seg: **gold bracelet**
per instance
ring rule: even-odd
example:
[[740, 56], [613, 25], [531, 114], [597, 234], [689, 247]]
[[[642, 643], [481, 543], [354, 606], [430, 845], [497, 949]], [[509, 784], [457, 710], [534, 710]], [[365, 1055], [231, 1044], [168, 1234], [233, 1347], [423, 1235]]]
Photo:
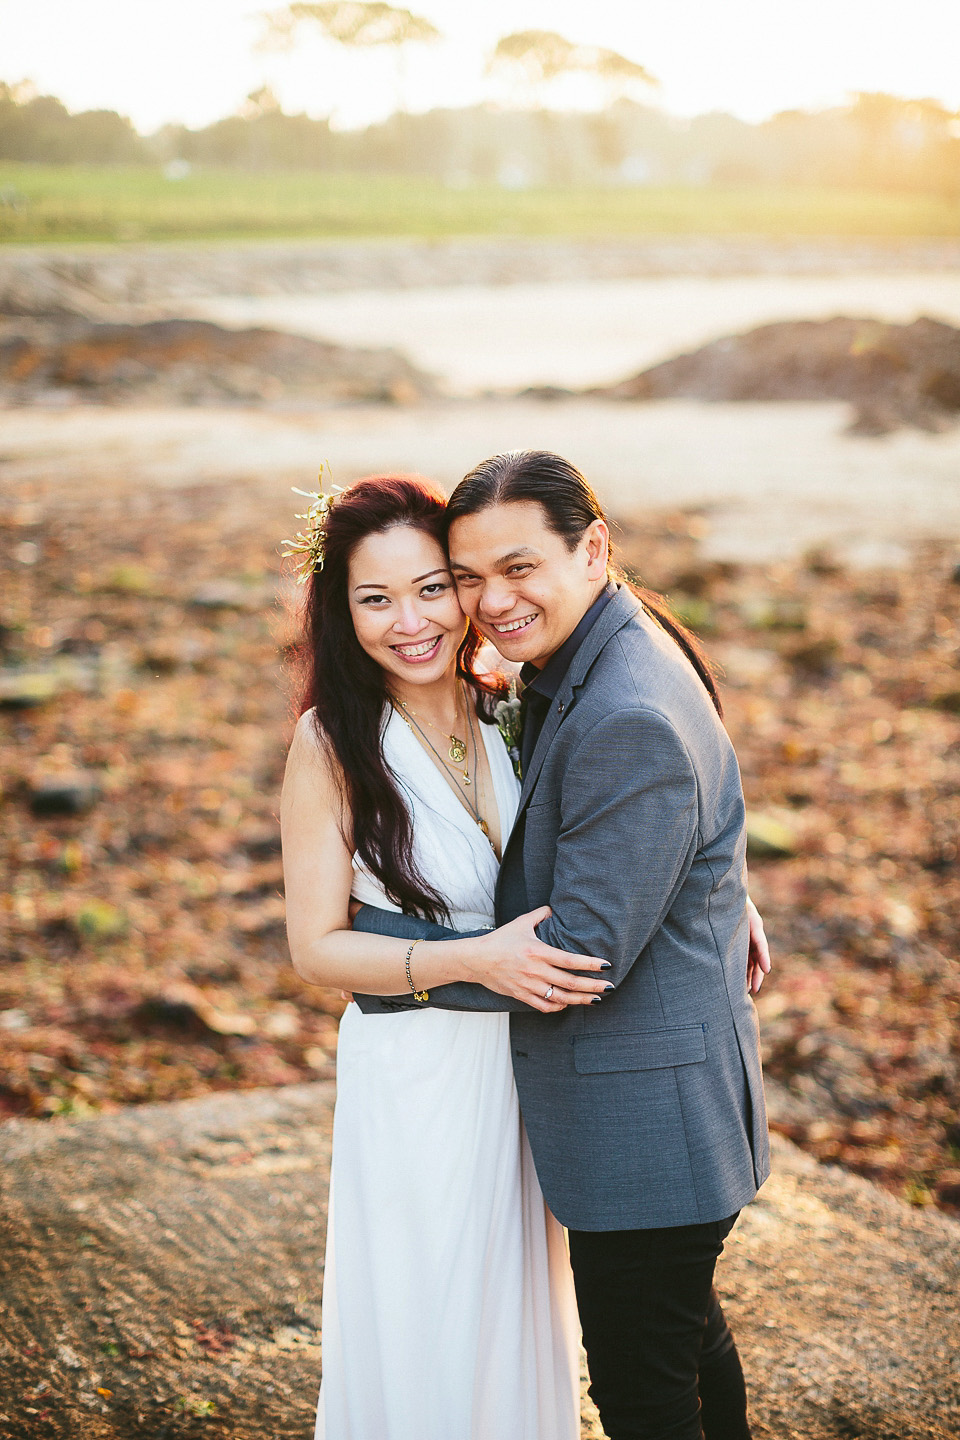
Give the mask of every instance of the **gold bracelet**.
[[423, 1003], [429, 1000], [429, 992], [425, 990], [418, 991], [415, 987], [411, 972], [410, 961], [413, 951], [417, 943], [420, 943], [420, 938], [412, 942], [406, 953], [405, 960], [405, 965], [406, 977], [411, 991], [415, 1000], [419, 1003]]

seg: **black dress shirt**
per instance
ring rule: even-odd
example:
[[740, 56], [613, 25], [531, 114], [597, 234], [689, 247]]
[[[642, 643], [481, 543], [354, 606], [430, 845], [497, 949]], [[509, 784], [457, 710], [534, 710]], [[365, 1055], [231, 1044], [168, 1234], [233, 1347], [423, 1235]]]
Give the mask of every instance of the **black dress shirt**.
[[578, 649], [608, 603], [617, 593], [617, 586], [610, 581], [567, 639], [551, 657], [543, 669], [539, 669], [531, 662], [527, 662], [521, 667], [520, 678], [523, 685], [523, 724], [521, 740], [521, 771], [526, 773], [550, 705], [556, 695]]

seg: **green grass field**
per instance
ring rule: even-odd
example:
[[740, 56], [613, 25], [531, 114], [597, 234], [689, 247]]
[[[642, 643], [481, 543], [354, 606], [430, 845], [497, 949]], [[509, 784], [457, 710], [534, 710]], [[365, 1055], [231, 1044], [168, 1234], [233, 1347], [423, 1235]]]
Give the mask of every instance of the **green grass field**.
[[960, 201], [930, 196], [824, 190], [672, 187], [537, 189], [513, 192], [488, 184], [454, 190], [427, 178], [384, 175], [199, 171], [179, 180], [167, 180], [158, 169], [34, 166], [0, 163], [0, 243], [30, 243], [410, 236], [429, 238], [462, 235], [605, 237], [666, 234], [869, 237], [960, 236]]

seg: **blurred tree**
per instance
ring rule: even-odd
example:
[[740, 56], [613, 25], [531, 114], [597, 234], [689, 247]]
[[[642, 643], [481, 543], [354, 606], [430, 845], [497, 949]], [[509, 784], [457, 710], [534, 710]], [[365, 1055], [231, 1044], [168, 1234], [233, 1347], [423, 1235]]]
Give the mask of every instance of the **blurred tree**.
[[269, 48], [290, 48], [299, 27], [305, 23], [318, 26], [326, 39], [351, 48], [390, 47], [395, 57], [397, 80], [397, 109], [405, 109], [405, 55], [407, 45], [429, 43], [439, 40], [441, 32], [428, 20], [406, 9], [390, 5], [380, 0], [323, 0], [319, 3], [301, 3], [296, 0], [281, 9], [265, 14], [266, 32], [263, 42]]
[[932, 190], [955, 194], [960, 184], [960, 139], [956, 117], [939, 102], [931, 99], [908, 100], [880, 92], [859, 92], [847, 114], [858, 140], [856, 164], [859, 183], [880, 188]]
[[264, 85], [251, 92], [237, 112], [242, 118], [253, 119], [272, 114], [282, 113], [282, 106], [273, 91], [269, 86]]
[[181, 127], [166, 132], [165, 158], [179, 158], [195, 164], [265, 170], [330, 168], [334, 161], [335, 143], [331, 135], [328, 121], [313, 119], [304, 114], [294, 115], [285, 113], [271, 88], [264, 86], [251, 93], [235, 114], [196, 132]]
[[146, 148], [129, 120], [113, 111], [99, 110], [71, 114], [59, 100], [51, 96], [38, 95], [28, 81], [17, 85], [0, 84], [0, 159], [29, 162], [106, 164], [117, 163], [135, 163], [146, 159]]
[[344, 45], [362, 47], [385, 45], [394, 46], [435, 41], [441, 34], [430, 21], [407, 10], [374, 0], [325, 0], [325, 3], [290, 3], [282, 9], [267, 14], [268, 35], [281, 44], [290, 42], [298, 26], [304, 22], [316, 23], [327, 37]]
[[[0, 85], [0, 160], [41, 164], [133, 164], [187, 161], [198, 165], [264, 170], [343, 170], [430, 174], [459, 186], [477, 180], [516, 184], [630, 183], [805, 186], [875, 189], [960, 199], [960, 117], [933, 99], [907, 99], [881, 94], [857, 95], [849, 104], [815, 112], [786, 111], [756, 125], [719, 112], [682, 120], [624, 97], [596, 112], [482, 105], [417, 114], [397, 113], [361, 131], [333, 131], [328, 120], [284, 112], [275, 94], [266, 85], [251, 93], [236, 114], [196, 131], [172, 124], [144, 140], [124, 117], [107, 110], [71, 114], [61, 102], [25, 83]], [[622, 67], [609, 61], [610, 52], [591, 52], [549, 32], [523, 32], [500, 41], [501, 65], [510, 60], [535, 88], [571, 74], [620, 75]], [[342, 13], [370, 7], [331, 6], [343, 34], [375, 18]], [[626, 60], [628, 77], [643, 68]]]
[[660, 83], [645, 67], [617, 52], [599, 47], [579, 45], [554, 31], [526, 30], [500, 38], [487, 67], [488, 71], [526, 89], [534, 104], [541, 105], [551, 82], [576, 74], [587, 75], [599, 81], [606, 105], [630, 95], [638, 86], [655, 87]]

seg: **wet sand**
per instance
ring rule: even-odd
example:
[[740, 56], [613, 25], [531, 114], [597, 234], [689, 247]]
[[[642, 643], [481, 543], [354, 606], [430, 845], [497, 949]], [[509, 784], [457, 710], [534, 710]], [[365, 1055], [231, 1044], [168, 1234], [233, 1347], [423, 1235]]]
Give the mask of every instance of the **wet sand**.
[[682, 507], [703, 511], [703, 550], [707, 556], [768, 562], [800, 555], [813, 546], [827, 546], [854, 565], [899, 564], [910, 545], [929, 537], [960, 537], [960, 429], [935, 436], [907, 429], [878, 440], [844, 436], [847, 411], [844, 405], [800, 403], [717, 405], [678, 400], [637, 405], [586, 399], [557, 402], [487, 399], [408, 407], [359, 405], [302, 412], [81, 407], [0, 411], [0, 493], [28, 484], [77, 497], [108, 491], [253, 480], [275, 490], [312, 481], [322, 459], [328, 461], [337, 482], [375, 471], [418, 470], [450, 488], [483, 456], [506, 448], [550, 448], [567, 455], [584, 469], [615, 516]]

